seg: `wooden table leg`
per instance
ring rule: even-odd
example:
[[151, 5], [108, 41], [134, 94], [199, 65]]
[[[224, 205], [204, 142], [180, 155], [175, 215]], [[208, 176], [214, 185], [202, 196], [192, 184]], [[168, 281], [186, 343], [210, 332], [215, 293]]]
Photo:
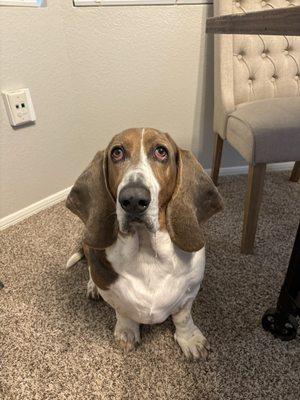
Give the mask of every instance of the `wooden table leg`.
[[212, 168], [211, 177], [215, 185], [217, 186], [218, 182], [219, 172], [221, 160], [223, 145], [223, 140], [219, 134], [215, 133], [215, 137], [214, 150]]
[[256, 231], [260, 207], [262, 199], [264, 180], [266, 169], [266, 164], [261, 163], [255, 165], [251, 164], [249, 165], [248, 180], [248, 188], [245, 200], [244, 214], [243, 229], [241, 247], [241, 252], [244, 254], [249, 254], [253, 252]]

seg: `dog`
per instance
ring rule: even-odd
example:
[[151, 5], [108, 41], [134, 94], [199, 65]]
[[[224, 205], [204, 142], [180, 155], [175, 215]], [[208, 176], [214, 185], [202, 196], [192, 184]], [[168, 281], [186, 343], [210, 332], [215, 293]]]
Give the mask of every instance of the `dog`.
[[76, 181], [67, 199], [66, 206], [84, 222], [83, 252], [76, 253], [68, 260], [68, 266], [75, 264], [84, 254], [88, 263], [90, 277], [87, 287], [87, 295], [92, 298], [101, 297], [115, 309], [117, 319], [114, 334], [122, 349], [127, 352], [133, 349], [140, 340], [139, 324], [159, 324], [171, 316], [175, 326], [174, 337], [186, 357], [195, 359], [208, 357], [209, 343], [194, 322], [191, 315], [192, 304], [198, 292], [203, 279], [205, 266], [205, 251], [204, 236], [202, 224], [223, 207], [222, 199], [212, 181], [191, 152], [179, 148], [168, 134], [151, 128], [127, 129], [113, 138], [105, 151], [98, 152], [92, 162]]

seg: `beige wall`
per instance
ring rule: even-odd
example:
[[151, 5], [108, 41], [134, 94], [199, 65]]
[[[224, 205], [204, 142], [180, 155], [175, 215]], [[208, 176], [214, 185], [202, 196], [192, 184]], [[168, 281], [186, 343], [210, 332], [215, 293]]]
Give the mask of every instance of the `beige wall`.
[[[1, 52], [0, 57], [0, 90], [29, 87], [37, 116], [37, 124], [14, 130], [9, 125], [2, 100], [0, 100], [0, 148], [1, 218], [69, 186], [99, 148], [105, 147], [113, 134], [130, 126], [152, 126], [171, 132], [180, 145], [193, 149], [205, 167], [209, 167], [211, 158], [212, 94], [212, 68], [211, 39], [208, 43], [204, 33], [206, 17], [212, 12], [211, 6], [113, 7], [73, 8], [71, 0], [48, 0], [48, 7], [37, 9], [2, 7], [0, 15]], [[241, 162], [234, 153], [225, 148], [224, 167]]]

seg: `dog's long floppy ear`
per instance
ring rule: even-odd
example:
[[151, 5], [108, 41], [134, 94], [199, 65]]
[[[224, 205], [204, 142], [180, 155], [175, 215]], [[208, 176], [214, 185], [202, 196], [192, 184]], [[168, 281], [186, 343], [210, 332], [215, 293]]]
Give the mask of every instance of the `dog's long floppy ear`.
[[167, 228], [172, 241], [181, 249], [187, 252], [194, 252], [200, 250], [204, 245], [204, 236], [202, 224], [214, 214], [223, 208], [223, 204], [221, 196], [210, 178], [204, 171], [200, 164], [191, 152], [179, 149], [177, 163], [178, 163], [177, 180], [176, 186], [172, 197], [168, 205], [166, 214], [167, 216]]
[[116, 208], [114, 200], [107, 186], [107, 163], [105, 151], [99, 151], [89, 165], [76, 181], [66, 201], [66, 206], [83, 221], [85, 225], [84, 242], [93, 247], [100, 249], [105, 249], [114, 243], [117, 238], [118, 230], [118, 226], [116, 216]]

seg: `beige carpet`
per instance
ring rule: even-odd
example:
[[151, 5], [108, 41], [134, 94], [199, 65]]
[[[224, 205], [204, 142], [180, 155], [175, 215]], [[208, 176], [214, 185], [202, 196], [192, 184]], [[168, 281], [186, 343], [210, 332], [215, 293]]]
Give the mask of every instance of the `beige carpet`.
[[300, 398], [300, 339], [284, 343], [274, 339], [261, 329], [260, 320], [265, 309], [274, 305], [286, 270], [300, 215], [300, 185], [288, 182], [288, 174], [284, 173], [267, 174], [263, 205], [258, 228], [255, 255], [241, 256], [239, 249], [241, 230], [243, 199], [247, 177], [221, 177], [219, 188], [226, 201], [226, 210], [212, 219], [209, 226], [206, 275], [203, 289], [195, 302], [193, 312], [195, 320], [211, 343], [212, 351], [208, 361], [190, 362], [185, 360], [173, 339], [173, 327], [170, 319], [160, 325], [142, 327], [142, 344], [134, 353], [124, 356], [112, 339], [115, 320], [114, 311], [103, 302], [90, 301], [85, 297], [87, 278], [86, 264], [82, 262], [72, 270], [66, 271], [64, 267], [80, 228], [79, 220], [59, 204], [1, 233], [1, 260], [0, 279], [5, 286], [0, 291], [0, 334], [1, 348], [0, 399], [29, 399], [151, 399], [260, 400], [295, 400]]

